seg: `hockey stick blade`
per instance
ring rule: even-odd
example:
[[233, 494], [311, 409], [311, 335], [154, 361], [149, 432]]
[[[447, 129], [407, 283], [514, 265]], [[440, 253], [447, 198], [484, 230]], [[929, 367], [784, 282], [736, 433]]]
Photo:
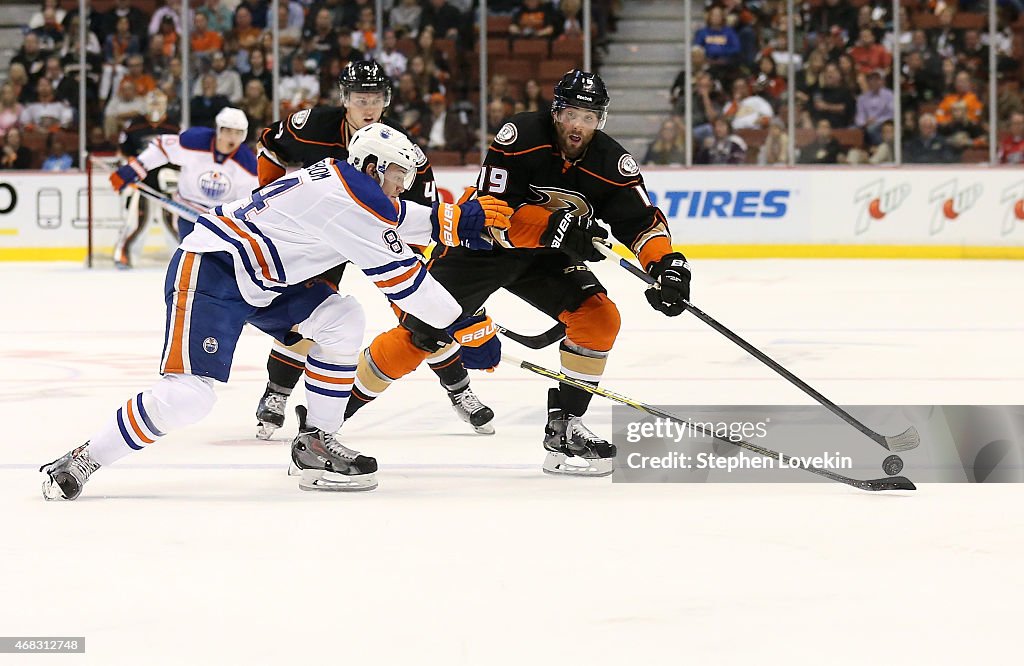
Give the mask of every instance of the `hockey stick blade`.
[[908, 478], [901, 476], [889, 477], [861, 482], [862, 486], [857, 486], [869, 491], [885, 491], [908, 490], [916, 490], [916, 486]]
[[[841, 419], [884, 448], [894, 451], [904, 451], [912, 449], [919, 445], [920, 438], [913, 426], [902, 434], [890, 437], [878, 433], [861, 422], [781, 365], [734, 332], [689, 302], [684, 302], [687, 311], [754, 357]], [[657, 282], [643, 270], [632, 263], [616, 254], [608, 242], [594, 238], [593, 245], [605, 256], [614, 260], [624, 269], [649, 285], [658, 286]]]
[[881, 479], [867, 480], [856, 479], [842, 475], [825, 468], [808, 465], [782, 453], [741, 439], [734, 440], [719, 436], [714, 433], [699, 426], [691, 421], [617, 393], [576, 379], [525, 360], [503, 353], [501, 360], [538, 375], [549, 378], [584, 391], [631, 407], [639, 411], [680, 423], [688, 423], [698, 431], [720, 442], [762, 455], [783, 463], [792, 468], [798, 468], [825, 478], [866, 491], [916, 490], [914, 484], [906, 477], [889, 477]]
[[912, 426], [901, 434], [893, 436], [883, 436], [885, 441], [885, 446], [890, 450], [896, 452], [901, 452], [911, 450], [917, 447], [920, 443], [920, 436], [915, 427]]
[[535, 335], [527, 335], [514, 332], [497, 323], [494, 324], [498, 332], [511, 340], [531, 349], [541, 349], [549, 346], [559, 341], [565, 337], [565, 326], [560, 322], [545, 332]]

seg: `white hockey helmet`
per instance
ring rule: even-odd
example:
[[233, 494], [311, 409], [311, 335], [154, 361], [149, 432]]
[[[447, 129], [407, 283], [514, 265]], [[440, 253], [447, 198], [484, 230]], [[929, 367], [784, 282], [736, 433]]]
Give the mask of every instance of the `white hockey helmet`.
[[349, 155], [347, 161], [353, 166], [362, 171], [367, 163], [375, 162], [382, 181], [389, 164], [393, 163], [405, 169], [404, 190], [410, 189], [416, 177], [420, 151], [415, 146], [401, 131], [381, 123], [373, 123], [362, 128], [353, 134], [348, 147]]
[[248, 119], [244, 112], [238, 108], [226, 107], [217, 114], [215, 120], [215, 124], [218, 129], [223, 127], [226, 128], [241, 130], [247, 133], [249, 126]]

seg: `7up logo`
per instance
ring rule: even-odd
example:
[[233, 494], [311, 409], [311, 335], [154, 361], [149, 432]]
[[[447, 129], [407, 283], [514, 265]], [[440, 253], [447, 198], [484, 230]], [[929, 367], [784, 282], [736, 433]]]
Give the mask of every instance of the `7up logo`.
[[944, 229], [947, 223], [956, 220], [959, 216], [972, 208], [980, 199], [984, 189], [981, 183], [975, 183], [965, 188], [961, 188], [957, 179], [953, 179], [934, 188], [930, 191], [928, 202], [933, 205], [931, 221], [929, 231], [931, 235], [936, 235]]
[[855, 235], [861, 235], [870, 229], [872, 222], [879, 221], [898, 208], [907, 200], [911, 192], [911, 187], [909, 183], [902, 183], [892, 187], [888, 187], [884, 179], [878, 179], [858, 189], [854, 195], [854, 204], [857, 211], [857, 216], [855, 224]]

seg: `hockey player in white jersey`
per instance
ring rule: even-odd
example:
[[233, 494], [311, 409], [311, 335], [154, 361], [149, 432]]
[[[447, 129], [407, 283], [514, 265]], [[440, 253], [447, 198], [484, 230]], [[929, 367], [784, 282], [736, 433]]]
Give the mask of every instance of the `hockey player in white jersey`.
[[[301, 472], [300, 488], [308, 490], [367, 490], [376, 487], [376, 460], [343, 446], [333, 435], [342, 425], [366, 322], [360, 304], [351, 296], [343, 296], [315, 276], [343, 261], [350, 261], [370, 277], [391, 302], [417, 318], [460, 337], [479, 337], [480, 345], [463, 353], [467, 367], [475, 367], [473, 349], [489, 359], [497, 349], [497, 338], [472, 335], [489, 324], [456, 322], [462, 310], [449, 293], [437, 284], [397, 231], [397, 210], [392, 200], [415, 178], [415, 152], [410, 141], [389, 127], [375, 123], [359, 131], [351, 144], [348, 162], [327, 159], [282, 177], [251, 194], [201, 215], [170, 261], [165, 282], [166, 321], [160, 380], [150, 389], [131, 396], [91, 439], [40, 470], [46, 474], [42, 492], [47, 499], [74, 500], [94, 471], [148, 445], [170, 431], [198, 422], [210, 412], [215, 401], [214, 383], [228, 381], [235, 346], [246, 322], [284, 342], [302, 335], [314, 341], [304, 368], [308, 412], [299, 407], [300, 432], [292, 444], [291, 459]], [[452, 230], [463, 239], [510, 227], [507, 215]]]
[[[243, 143], [248, 131], [248, 119], [242, 110], [228, 107], [219, 112], [215, 120], [216, 128], [193, 127], [178, 135], [168, 134], [156, 136], [143, 151], [111, 174], [110, 181], [116, 191], [121, 192], [128, 186], [145, 178], [148, 172], [168, 164], [180, 166], [181, 171], [175, 199], [193, 208], [208, 210], [217, 205], [247, 196], [258, 187], [256, 155]], [[113, 254], [119, 268], [130, 268], [131, 243], [139, 236], [139, 220], [130, 215]], [[179, 217], [177, 227], [179, 240], [185, 237], [191, 229], [193, 222]]]

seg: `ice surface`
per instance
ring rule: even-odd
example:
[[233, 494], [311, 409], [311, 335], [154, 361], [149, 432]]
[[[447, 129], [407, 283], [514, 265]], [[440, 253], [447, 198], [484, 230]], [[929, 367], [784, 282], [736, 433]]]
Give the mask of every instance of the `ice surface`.
[[[237, 352], [232, 380], [209, 419], [96, 474], [76, 503], [44, 503], [35, 468], [85, 440], [122, 401], [155, 380], [163, 328], [162, 271], [85, 271], [76, 266], [0, 264], [0, 490], [6, 529], [0, 544], [0, 635], [86, 635], [85, 657], [0, 657], [3, 663], [236, 664], [373, 663], [382, 664], [650, 664], [851, 663], [964, 664], [1016, 653], [1023, 582], [1024, 505], [1021, 486], [926, 485], [916, 494], [876, 496], [838, 485], [612, 485], [608, 479], [555, 478], [540, 473], [545, 380], [513, 367], [474, 377], [476, 392], [498, 412], [496, 437], [478, 437], [456, 419], [431, 372], [421, 369], [344, 427], [345, 442], [380, 459], [380, 489], [368, 494], [303, 493], [285, 473], [293, 413], [276, 443], [255, 441], [253, 413], [265, 381], [266, 337], [247, 329]], [[1024, 264], [1003, 262], [789, 261], [696, 261], [693, 301], [840, 404], [1019, 403], [1024, 392], [1022, 352]], [[649, 309], [636, 279], [608, 264], [597, 269], [623, 313], [623, 328], [607, 369], [605, 386], [650, 403], [808, 403], [806, 396], [693, 318], [667, 319]], [[551, 321], [508, 297], [497, 297], [490, 311], [501, 323], [524, 332], [545, 330]], [[369, 314], [368, 336], [393, 324], [385, 301], [351, 270], [343, 285], [361, 298]], [[587, 423], [607, 433], [612, 406], [596, 398]], [[537, 352], [510, 345], [517, 355], [557, 368], [555, 348]]]

